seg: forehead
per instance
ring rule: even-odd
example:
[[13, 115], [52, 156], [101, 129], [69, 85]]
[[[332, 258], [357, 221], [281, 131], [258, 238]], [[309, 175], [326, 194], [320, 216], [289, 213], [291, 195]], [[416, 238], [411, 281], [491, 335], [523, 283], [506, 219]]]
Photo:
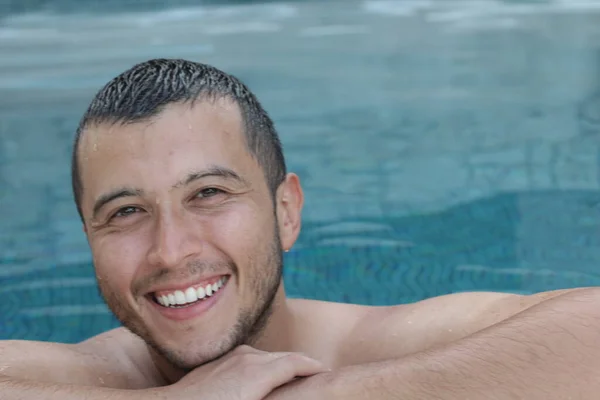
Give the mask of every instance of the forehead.
[[236, 104], [226, 99], [199, 102], [192, 106], [188, 104], [172, 104], [167, 106], [158, 114], [140, 122], [124, 124], [102, 124], [88, 128], [81, 139], [79, 150], [82, 158], [90, 157], [101, 152], [110, 151], [114, 153], [126, 151], [138, 153], [149, 150], [155, 144], [160, 143], [164, 145], [174, 146], [184, 143], [190, 144], [201, 143], [205, 146], [217, 145], [223, 142], [235, 143], [244, 141], [241, 114]]
[[112, 186], [160, 187], [161, 184], [171, 185], [185, 173], [215, 165], [227, 167], [252, 180], [258, 165], [248, 151], [243, 130], [243, 122], [239, 109], [235, 103], [225, 99], [206, 102], [199, 102], [192, 106], [185, 104], [169, 105], [158, 115], [146, 121], [131, 124], [101, 125], [92, 127], [86, 131], [81, 139], [79, 150], [79, 163], [81, 179], [84, 187], [84, 196], [88, 194], [93, 195]]

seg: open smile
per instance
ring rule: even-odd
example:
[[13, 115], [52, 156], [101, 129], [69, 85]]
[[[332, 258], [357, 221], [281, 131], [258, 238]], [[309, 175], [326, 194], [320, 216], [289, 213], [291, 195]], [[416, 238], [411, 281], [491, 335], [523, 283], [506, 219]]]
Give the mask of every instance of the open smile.
[[214, 306], [225, 290], [230, 279], [230, 275], [223, 275], [203, 283], [176, 290], [163, 290], [151, 293], [148, 296], [150, 301], [153, 305], [162, 315], [169, 319], [178, 320], [185, 320], [196, 317], [205, 312]]

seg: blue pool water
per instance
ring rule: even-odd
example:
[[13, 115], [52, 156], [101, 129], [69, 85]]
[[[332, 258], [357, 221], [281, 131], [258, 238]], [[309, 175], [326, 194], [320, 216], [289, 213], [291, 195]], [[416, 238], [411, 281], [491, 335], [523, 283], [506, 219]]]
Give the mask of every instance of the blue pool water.
[[559, 288], [600, 284], [600, 51], [600, 2], [587, 0], [521, 1], [351, 1], [337, 2], [302, 2], [200, 7], [143, 12], [62, 14], [32, 13], [0, 19], [0, 337], [75, 342], [118, 325], [97, 293], [88, 247], [70, 193], [69, 157], [74, 129], [89, 100], [104, 82], [136, 62], [155, 57], [181, 57], [213, 64], [242, 78], [257, 94], [278, 124], [290, 169], [301, 175], [306, 197], [303, 230], [298, 244], [286, 255], [285, 282], [290, 296], [379, 305], [404, 303], [453, 292], [483, 290], [529, 293]]

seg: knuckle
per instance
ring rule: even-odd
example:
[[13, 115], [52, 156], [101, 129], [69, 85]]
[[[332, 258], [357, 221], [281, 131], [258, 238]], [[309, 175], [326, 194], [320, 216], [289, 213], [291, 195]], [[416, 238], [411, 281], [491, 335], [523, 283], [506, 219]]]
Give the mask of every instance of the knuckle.
[[294, 370], [298, 368], [301, 362], [302, 358], [301, 356], [294, 354], [288, 354], [276, 360], [276, 366], [277, 370], [284, 374], [287, 374]]
[[251, 351], [252, 349], [253, 348], [248, 345], [243, 344], [236, 347], [233, 352], [238, 353], [247, 353]]
[[306, 357], [303, 355], [299, 353], [290, 353], [285, 356], [285, 358], [286, 360], [293, 363], [304, 361], [306, 360]]

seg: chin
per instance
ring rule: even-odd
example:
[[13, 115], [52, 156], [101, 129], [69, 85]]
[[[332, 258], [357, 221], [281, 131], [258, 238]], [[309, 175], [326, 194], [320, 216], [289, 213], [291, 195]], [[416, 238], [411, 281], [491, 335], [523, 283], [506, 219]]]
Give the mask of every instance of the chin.
[[167, 344], [163, 346], [154, 344], [152, 347], [172, 364], [176, 367], [185, 370], [191, 370], [200, 366], [206, 364], [219, 358], [231, 351], [237, 344], [234, 340], [223, 335], [220, 340], [211, 341], [207, 341], [200, 336], [197, 340], [203, 343], [192, 342], [188, 342], [184, 345], [173, 343]]

